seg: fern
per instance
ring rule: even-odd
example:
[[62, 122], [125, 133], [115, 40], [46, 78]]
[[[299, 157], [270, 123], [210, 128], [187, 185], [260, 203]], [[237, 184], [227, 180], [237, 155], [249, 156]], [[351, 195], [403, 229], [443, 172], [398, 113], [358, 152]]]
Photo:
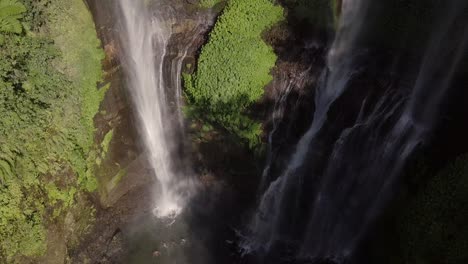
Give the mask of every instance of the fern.
[[7, 33], [21, 33], [22, 29], [21, 21], [19, 21], [22, 17], [26, 10], [25, 6], [16, 0], [0, 0], [0, 32]]

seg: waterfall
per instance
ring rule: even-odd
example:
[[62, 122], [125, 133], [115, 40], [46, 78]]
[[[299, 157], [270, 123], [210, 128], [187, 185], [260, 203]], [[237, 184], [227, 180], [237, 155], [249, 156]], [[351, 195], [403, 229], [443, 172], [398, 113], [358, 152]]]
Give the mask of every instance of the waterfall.
[[[371, 0], [345, 0], [339, 30], [328, 54], [328, 68], [323, 73], [315, 95], [315, 111], [312, 123], [297, 145], [295, 150], [281, 176], [271, 182], [259, 201], [258, 207], [249, 226], [249, 232], [241, 245], [245, 252], [265, 256], [279, 255], [278, 250], [285, 246], [294, 259], [328, 260], [340, 263], [350, 258], [372, 222], [394, 193], [395, 184], [408, 159], [417, 147], [423, 143], [436, 124], [440, 114], [440, 106], [444, 102], [461, 59], [466, 54], [468, 46], [468, 27], [459, 25], [468, 4], [464, 1], [448, 1], [439, 8], [436, 25], [423, 53], [412, 87], [388, 87], [375, 99], [370, 95], [360, 95], [359, 107], [350, 125], [343, 126], [336, 123], [338, 119], [330, 115], [331, 110], [350, 111], [342, 99], [355, 88], [349, 83], [363, 70], [359, 65], [359, 57], [366, 52], [359, 41], [366, 28], [366, 20]], [[443, 40], [451, 38], [450, 44]]]
[[268, 147], [265, 167], [263, 171], [259, 190], [261, 191], [265, 190], [270, 179], [270, 171], [273, 164], [276, 160], [276, 150], [273, 148], [276, 143], [274, 139], [278, 131], [280, 125], [280, 121], [284, 118], [289, 97], [291, 93], [294, 89], [300, 89], [305, 86], [306, 78], [310, 70], [310, 68], [288, 77], [289, 74], [283, 73], [280, 77], [275, 78], [272, 85], [276, 87], [277, 93], [276, 97], [278, 98], [275, 102], [271, 116], [272, 128], [267, 137], [268, 143]]
[[[177, 152], [177, 132], [183, 129], [182, 124], [179, 99], [180, 91], [175, 91], [176, 115], [170, 105], [171, 96], [168, 92], [166, 87], [169, 80], [165, 80], [164, 72], [164, 61], [167, 51], [168, 42], [171, 36], [171, 25], [166, 21], [170, 21], [168, 14], [161, 11], [154, 15], [143, 0], [119, 0], [122, 25], [119, 33], [123, 49], [123, 64], [128, 87], [138, 116], [142, 140], [148, 154], [149, 162], [160, 185], [160, 192], [156, 200], [155, 214], [159, 217], [175, 216], [179, 214], [188, 198], [195, 188], [192, 180], [181, 167], [182, 162]], [[181, 66], [176, 66], [177, 74], [180, 79]], [[183, 57], [181, 57], [178, 64], [182, 63]], [[179, 84], [175, 89], [181, 89]]]
[[182, 90], [182, 80], [181, 75], [184, 61], [188, 53], [192, 49], [197, 38], [205, 30], [204, 19], [206, 19], [201, 13], [197, 18], [197, 26], [191, 31], [192, 39], [187, 39], [183, 46], [181, 47], [179, 52], [176, 58], [172, 59], [171, 64], [171, 70], [172, 74], [171, 83], [175, 90], [175, 94], [174, 98], [179, 122], [179, 128], [184, 130], [185, 128], [183, 117], [182, 106], [183, 101]]

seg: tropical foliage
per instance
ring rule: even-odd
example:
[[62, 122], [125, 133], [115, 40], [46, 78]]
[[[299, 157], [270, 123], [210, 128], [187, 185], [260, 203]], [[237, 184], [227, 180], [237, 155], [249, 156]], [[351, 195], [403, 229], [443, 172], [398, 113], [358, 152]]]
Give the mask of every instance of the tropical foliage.
[[97, 110], [104, 91], [97, 90], [96, 84], [101, 78], [100, 61], [103, 57], [90, 15], [81, 0], [50, 0], [42, 1], [24, 0], [20, 2], [11, 0], [0, 0], [0, 25], [2, 42], [0, 48], [0, 260], [5, 259], [10, 260], [17, 255], [33, 256], [40, 255], [46, 250], [46, 231], [44, 225], [44, 220], [60, 215], [61, 211], [74, 204], [74, 197], [78, 190], [93, 191], [96, 187], [96, 181], [93, 176], [94, 161], [90, 160], [93, 141], [93, 117]]
[[0, 0], [0, 32], [7, 33], [21, 33], [22, 29], [22, 26], [19, 20], [26, 11], [26, 9], [24, 5], [16, 0]]
[[270, 72], [276, 61], [276, 57], [272, 49], [262, 39], [263, 32], [282, 19], [283, 15], [281, 7], [275, 5], [269, 0], [230, 0], [211, 33], [209, 41], [203, 48], [198, 63], [196, 72], [192, 75], [185, 75], [185, 81], [186, 95], [193, 108], [189, 112], [207, 121], [222, 127], [249, 143], [251, 147], [258, 145], [261, 131], [261, 125], [250, 118], [247, 112], [250, 106], [262, 96], [264, 87], [272, 80]]

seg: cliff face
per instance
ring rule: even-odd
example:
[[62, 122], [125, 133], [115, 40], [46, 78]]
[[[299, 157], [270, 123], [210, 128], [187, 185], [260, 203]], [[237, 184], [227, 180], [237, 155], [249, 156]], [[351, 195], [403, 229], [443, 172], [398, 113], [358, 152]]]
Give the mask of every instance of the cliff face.
[[[108, 155], [100, 164], [97, 175], [100, 183], [99, 199], [95, 201], [97, 205], [96, 223], [89, 236], [76, 248], [70, 252], [73, 260], [80, 261], [85, 259], [107, 261], [119, 259], [124, 253], [122, 246], [128, 239], [134, 219], [149, 217], [151, 213], [153, 190], [157, 189], [155, 181], [141, 152], [133, 109], [123, 82], [119, 59], [120, 49], [115, 24], [118, 20], [116, 16], [114, 4], [110, 1], [87, 1], [92, 13], [107, 56], [104, 65], [110, 87], [95, 122], [98, 129], [96, 137], [103, 140], [110, 131], [114, 135], [109, 144]], [[265, 129], [263, 140], [266, 146], [270, 132], [276, 129], [271, 144], [277, 154], [286, 156], [305, 129], [311, 117], [314, 85], [324, 64], [324, 57], [327, 40], [323, 38], [324, 34], [315, 32], [309, 34], [306, 30], [307, 25], [291, 16], [287, 18], [295, 23], [283, 22], [264, 35], [264, 39], [272, 44], [279, 57], [277, 65], [273, 71], [274, 81], [265, 88], [265, 95], [253, 108], [255, 118], [263, 122]], [[229, 223], [234, 226], [240, 223], [240, 217], [254, 200], [264, 161], [262, 152], [254, 153], [225, 131], [211, 128], [207, 130], [202, 121], [188, 120], [186, 133], [190, 136], [181, 148], [192, 161], [201, 181], [210, 195], [201, 196], [193, 200], [206, 200], [218, 196], [225, 197], [216, 203], [198, 217], [206, 225], [216, 222]], [[207, 42], [209, 30], [213, 27], [217, 13], [213, 10], [202, 10], [196, 5], [183, 1], [171, 1], [170, 10], [166, 22], [171, 25], [173, 33], [169, 42], [165, 65], [165, 75], [169, 90], [174, 91], [181, 85], [181, 79], [174, 78], [178, 71], [193, 72], [201, 46]], [[220, 218], [208, 216], [210, 210], [224, 210], [229, 207], [236, 208]], [[271, 116], [279, 97], [285, 97], [280, 116]], [[221, 227], [222, 236], [234, 239], [233, 234], [225, 227]], [[229, 255], [229, 248], [222, 246], [219, 253]], [[102, 248], [108, 246], [112, 248], [103, 252]], [[284, 160], [279, 157], [275, 160], [280, 163]], [[294, 23], [301, 24], [298, 30]], [[292, 89], [287, 88], [292, 81]], [[280, 123], [276, 128], [273, 123]]]
[[[133, 248], [141, 255], [152, 254], [165, 239], [161, 238], [151, 246], [139, 246], [146, 249], [140, 250], [127, 244], [135, 239], [135, 234], [143, 231], [135, 227], [152, 217], [154, 191], [158, 188], [143, 153], [140, 145], [134, 113], [123, 79], [119, 57], [121, 53], [115, 24], [118, 20], [116, 16], [115, 5], [112, 1], [87, 1], [87, 2], [93, 15], [106, 57], [103, 63], [106, 74], [105, 79], [110, 86], [95, 120], [97, 142], [106, 141], [106, 137], [112, 136], [107, 148], [107, 155], [100, 162], [96, 173], [99, 183], [99, 194], [95, 196], [96, 219], [87, 236], [76, 246], [69, 248], [68, 253], [72, 263], [86, 261], [108, 263], [115, 263], [125, 258], [142, 257], [128, 254]], [[254, 200], [264, 160], [223, 130], [209, 129], [200, 121], [188, 120], [186, 126], [189, 139], [182, 142], [181, 149], [192, 161], [194, 168], [204, 186], [205, 193], [194, 199], [194, 206], [202, 212], [191, 216], [199, 229], [205, 229], [214, 224], [218, 226], [208, 240], [203, 243], [216, 249], [218, 257], [225, 258], [229, 256], [232, 249], [227, 245], [214, 245], [222, 238], [236, 239], [229, 225], [235, 226], [240, 223], [242, 214]], [[268, 134], [273, 128], [270, 114], [278, 98], [284, 95], [285, 83], [296, 79], [294, 89], [287, 97], [284, 119], [279, 120], [282, 124], [274, 138], [283, 138], [276, 148], [289, 149], [305, 129], [297, 127], [309, 118], [311, 96], [313, 89], [313, 82], [301, 81], [305, 71], [317, 75], [318, 68], [323, 67], [323, 52], [325, 44], [309, 47], [301, 41], [292, 28], [283, 23], [284, 27], [278, 27], [264, 37], [274, 45], [281, 58], [273, 73], [275, 81], [265, 88], [265, 97], [253, 108], [258, 109], [257, 119], [265, 120], [265, 143]], [[209, 31], [213, 27], [217, 14], [215, 10], [201, 9], [197, 6], [185, 1], [171, 1], [166, 21], [171, 27], [173, 32], [168, 45], [169, 50], [165, 60], [165, 79], [168, 80], [167, 90], [174, 91], [181, 86], [181, 80], [176, 78], [178, 71], [191, 73], [197, 61], [199, 49], [207, 41]], [[209, 208], [199, 208], [198, 202], [210, 204]], [[213, 216], [212, 211], [224, 211], [223, 215]], [[311, 71], [309, 63], [313, 62], [315, 68]], [[298, 113], [293, 115], [285, 115], [289, 111]], [[217, 229], [219, 234], [213, 235]]]
[[[263, 129], [261, 140], [264, 144], [254, 152], [239, 142], [237, 138], [224, 129], [209, 124], [201, 119], [188, 119], [185, 125], [187, 138], [181, 141], [180, 153], [188, 157], [203, 184], [202, 191], [190, 203], [185, 223], [176, 225], [165, 231], [158, 226], [166, 223], [152, 223], [153, 197], [158, 187], [142, 152], [134, 112], [124, 83], [119, 61], [120, 49], [115, 25], [117, 20], [112, 0], [100, 1], [87, 0], [107, 56], [104, 65], [107, 75], [106, 79], [111, 85], [95, 121], [97, 142], [105, 141], [106, 135], [112, 134], [107, 155], [98, 167], [97, 174], [100, 185], [99, 194], [93, 200], [97, 208], [96, 221], [87, 237], [78, 245], [67, 251], [73, 263], [85, 262], [117, 263], [124, 259], [130, 261], [150, 261], [157, 259], [162, 263], [171, 263], [173, 257], [182, 251], [187, 256], [178, 256], [196, 259], [202, 263], [230, 263], [240, 258], [235, 244], [238, 234], [229, 227], [238, 227], [246, 222], [245, 216], [256, 200], [256, 192], [263, 187], [260, 179], [265, 165], [269, 166], [269, 181], [277, 176], [285, 166], [298, 141], [308, 128], [313, 118], [315, 89], [326, 64], [326, 56], [340, 12], [341, 1], [333, 1], [334, 12], [329, 10], [329, 1], [315, 1], [311, 7], [307, 1], [280, 1], [286, 11], [285, 20], [263, 33], [262, 38], [273, 47], [278, 59], [272, 72], [273, 81], [265, 87], [264, 95], [249, 110], [250, 117], [261, 122]], [[348, 85], [354, 87], [339, 102], [348, 109], [334, 107], [329, 111], [339, 126], [346, 126], [359, 110], [357, 103], [367, 94], [371, 94], [369, 100], [375, 100], [391, 85], [397, 86], [407, 81], [399, 77], [413, 66], [414, 45], [404, 47], [394, 39], [387, 41], [393, 33], [365, 40], [371, 47], [370, 52], [361, 59], [366, 68]], [[170, 6], [166, 20], [173, 33], [169, 42], [164, 73], [168, 90], [175, 91], [182, 85], [178, 72], [193, 73], [202, 47], [208, 40], [222, 5], [218, 5], [216, 10], [200, 10], [195, 1], [168, 1]], [[442, 138], [433, 141], [421, 156], [430, 155], [428, 163], [438, 163], [434, 168], [439, 169], [467, 150], [465, 137], [466, 127], [461, 124], [466, 112], [460, 104], [467, 96], [462, 92], [455, 106], [451, 106], [448, 115], [454, 119], [443, 121], [436, 134]], [[395, 224], [397, 216], [411, 209], [404, 204], [409, 199], [424, 199], [421, 190], [433, 175], [429, 173], [415, 180], [409, 176], [405, 183], [405, 192], [393, 208], [395, 212], [384, 216], [376, 228], [377, 237], [369, 237], [363, 251], [369, 249], [391, 255], [400, 250], [397, 245], [400, 237], [385, 230], [390, 226], [394, 231], [406, 223]], [[187, 230], [194, 230], [197, 246], [187, 246], [184, 241], [189, 237]], [[403, 58], [391, 75], [388, 66], [396, 54]], [[466, 80], [460, 77], [457, 86], [466, 85]], [[389, 244], [385, 240], [392, 241], [391, 252], [384, 250]], [[149, 8], [160, 8], [150, 1]], [[377, 20], [388, 27], [384, 18]], [[167, 7], [166, 2], [160, 1], [159, 5]], [[256, 262], [248, 257], [244, 261]], [[174, 234], [183, 238], [174, 238]], [[443, 154], [437, 153], [441, 148]]]
[[[258, 193], [286, 167], [298, 141], [312, 123], [315, 107], [314, 96], [321, 74], [326, 71], [326, 55], [334, 35], [343, 4], [341, 0], [277, 0], [284, 12], [284, 19], [278, 23], [280, 8], [265, 0], [236, 1], [223, 22], [219, 14], [225, 14], [226, 1], [210, 0], [145, 0], [149, 11], [163, 10], [165, 27], [172, 29], [163, 73], [171, 110], [185, 116], [184, 131], [177, 131], [179, 153], [193, 169], [201, 184], [198, 194], [192, 199], [180, 221], [173, 223], [153, 218], [154, 198], [160, 188], [146, 159], [130, 95], [121, 66], [122, 48], [119, 41], [119, 17], [115, 0], [86, 0], [96, 26], [81, 0], [18, 0], [9, 18], [2, 13], [0, 19], [14, 26], [0, 25], [0, 196], [2, 203], [0, 214], [0, 262], [39, 263], [173, 263], [177, 260], [183, 263], [258, 263], [254, 256], [240, 256], [236, 243], [250, 218], [249, 214], [258, 199]], [[396, 201], [381, 215], [360, 251], [368, 263], [384, 263], [381, 256], [388, 256], [388, 263], [410, 263], [423, 260], [427, 263], [466, 263], [466, 202], [468, 131], [466, 102], [468, 98], [466, 53], [445, 103], [437, 127], [410, 161], [402, 178]], [[373, 12], [359, 45], [367, 49], [357, 60], [360, 67], [345, 93], [327, 113], [337, 130], [347, 127], [356, 117], [365, 96], [370, 104], [381, 98], [384, 91], [403, 92], [413, 85], [412, 77], [425, 50], [422, 46], [436, 25], [432, 15], [438, 12], [437, 1], [420, 2], [408, 0], [372, 3]], [[218, 38], [206, 55], [216, 65], [218, 57], [226, 59], [221, 71], [205, 64], [207, 78], [228, 83], [230, 91], [223, 85], [216, 87], [214, 95], [224, 99], [224, 93], [238, 90], [235, 81], [258, 77], [263, 80], [273, 80], [264, 87], [243, 85], [244, 93], [255, 97], [254, 101], [240, 97], [240, 103], [228, 109], [235, 122], [214, 122], [207, 117], [212, 109], [207, 107], [195, 115], [180, 73], [192, 74], [197, 72], [203, 48], [210, 40], [216, 23]], [[265, 61], [259, 77], [249, 56], [255, 57], [255, 63]], [[246, 122], [257, 125], [253, 134], [245, 133]], [[332, 144], [330, 138], [338, 135], [324, 135], [322, 144]], [[246, 146], [245, 139], [256, 142], [255, 148]], [[455, 21], [462, 30], [467, 18]], [[270, 10], [272, 17], [264, 17], [263, 8]], [[269, 76], [267, 72], [276, 56], [276, 63]], [[101, 80], [101, 51], [105, 80]], [[258, 31], [253, 34], [244, 30], [251, 27]], [[187, 99], [179, 109], [180, 97]], [[222, 114], [213, 121], [222, 121]], [[201, 7], [215, 5], [211, 10]], [[101, 41], [96, 40], [96, 30]]]

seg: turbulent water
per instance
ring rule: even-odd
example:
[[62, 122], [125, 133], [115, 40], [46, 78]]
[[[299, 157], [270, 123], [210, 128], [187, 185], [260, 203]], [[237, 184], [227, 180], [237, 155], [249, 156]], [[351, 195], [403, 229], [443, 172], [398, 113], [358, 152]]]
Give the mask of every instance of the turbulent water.
[[[360, 65], [362, 55], [367, 51], [361, 45], [360, 40], [368, 26], [366, 22], [369, 12], [370, 0], [345, 0], [339, 30], [328, 54], [328, 68], [323, 74], [315, 94], [315, 109], [313, 121], [308, 130], [297, 145], [288, 165], [279, 177], [270, 182], [263, 194], [249, 228], [250, 232], [242, 245], [246, 252], [267, 256], [279, 255], [278, 251], [285, 248], [289, 250], [286, 254], [295, 259], [321, 260], [325, 259], [340, 263], [352, 256], [371, 223], [394, 193], [395, 184], [408, 159], [418, 146], [422, 144], [436, 124], [440, 108], [450, 88], [454, 75], [467, 48], [468, 34], [466, 26], [456, 26], [464, 16], [468, 4], [463, 1], [448, 1], [440, 6], [435, 24], [419, 63], [419, 70], [413, 80], [411, 87], [387, 87], [376, 96], [371, 93], [341, 100], [347, 95], [353, 94], [351, 82], [363, 71]], [[339, 125], [340, 116], [354, 117], [350, 124]], [[354, 114], [348, 114], [354, 109], [348, 106], [356, 104], [357, 99], [359, 104]], [[450, 37], [450, 43], [445, 42]]]
[[[168, 42], [171, 36], [171, 15], [169, 10], [157, 12], [146, 6], [144, 1], [130, 0], [119, 0], [122, 25], [119, 32], [124, 53], [123, 63], [126, 75], [127, 85], [131, 95], [139, 118], [140, 130], [144, 145], [148, 153], [149, 161], [161, 187], [156, 203], [155, 214], [160, 217], [173, 216], [179, 214], [195, 187], [192, 180], [181, 167], [182, 162], [177, 151], [179, 137], [178, 136], [183, 129], [183, 122], [180, 110], [180, 82], [176, 82], [175, 89], [175, 96], [168, 93], [167, 86], [172, 78], [180, 79], [181, 65], [187, 50], [177, 59], [174, 66], [175, 70], [170, 78], [164, 75], [164, 61], [168, 48]], [[175, 106], [170, 105], [175, 100]]]

